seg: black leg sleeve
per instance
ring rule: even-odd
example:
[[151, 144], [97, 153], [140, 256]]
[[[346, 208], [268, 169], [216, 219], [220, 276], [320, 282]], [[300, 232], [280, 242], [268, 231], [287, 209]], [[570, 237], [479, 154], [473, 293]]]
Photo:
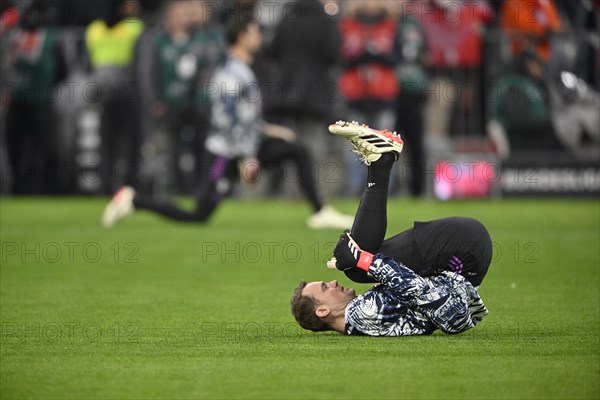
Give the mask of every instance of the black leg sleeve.
[[137, 209], [145, 209], [173, 220], [181, 222], [195, 222], [199, 223], [203, 222], [207, 219], [207, 215], [201, 216], [195, 212], [183, 210], [176, 205], [171, 203], [167, 203], [157, 202], [153, 200], [142, 198], [137, 196], [134, 200], [134, 204]]
[[352, 236], [362, 249], [374, 254], [380, 248], [385, 236], [387, 225], [387, 209], [388, 189], [391, 171], [394, 161], [394, 155], [390, 153], [385, 153], [378, 161], [371, 164], [368, 168], [368, 173], [367, 186], [362, 195], [351, 232]]
[[230, 160], [226, 158], [212, 155], [205, 157], [210, 161], [205, 165], [209, 168], [202, 172], [201, 177], [202, 180], [198, 187], [196, 197], [196, 207], [194, 211], [186, 211], [170, 203], [159, 203], [136, 196], [134, 200], [134, 206], [137, 208], [152, 211], [170, 219], [182, 222], [190, 222], [201, 223], [207, 221], [222, 200], [230, 194], [238, 178], [237, 169], [235, 160]]
[[314, 212], [319, 211], [323, 205], [322, 200], [317, 190], [315, 182], [312, 175], [312, 158], [306, 148], [300, 144], [288, 142], [284, 140], [267, 138], [262, 141], [257, 158], [264, 167], [280, 167], [283, 161], [288, 160], [297, 165], [299, 172], [299, 183], [307, 199], [313, 208]]
[[[372, 253], [377, 253], [383, 243], [387, 227], [387, 207], [388, 191], [391, 169], [395, 161], [395, 156], [390, 153], [385, 153], [378, 161], [371, 164], [368, 169], [368, 173], [367, 186], [364, 191], [358, 208], [353, 226], [351, 231], [351, 235], [362, 249]], [[367, 275], [365, 271], [358, 269], [352, 269], [345, 272], [346, 276], [354, 282], [363, 283], [374, 283], [376, 281]]]

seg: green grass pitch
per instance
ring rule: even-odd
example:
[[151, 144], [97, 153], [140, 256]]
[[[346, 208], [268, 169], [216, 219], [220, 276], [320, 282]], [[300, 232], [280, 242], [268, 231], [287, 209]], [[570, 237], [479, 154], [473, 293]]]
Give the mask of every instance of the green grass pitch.
[[[300, 279], [319, 280], [338, 279], [344, 285], [366, 291], [367, 285], [353, 285], [342, 275], [324, 267], [339, 233], [335, 230], [311, 231], [304, 224], [309, 211], [306, 203], [289, 201], [229, 201], [221, 207], [208, 226], [179, 225], [142, 211], [109, 231], [99, 228], [99, 217], [106, 200], [89, 198], [10, 198], [1, 200], [0, 399], [25, 398], [79, 399], [176, 398], [278, 398], [440, 398], [449, 399], [512, 398], [600, 398], [600, 206], [597, 200], [526, 200], [449, 202], [445, 203], [390, 199], [388, 234], [410, 227], [413, 221], [456, 215], [476, 216], [490, 229], [495, 247], [494, 261], [480, 291], [491, 313], [474, 329], [452, 337], [438, 332], [429, 337], [389, 338], [346, 337], [333, 333], [314, 334], [297, 328], [289, 311], [290, 294]], [[340, 200], [334, 204], [347, 213], [355, 212], [357, 200]]]

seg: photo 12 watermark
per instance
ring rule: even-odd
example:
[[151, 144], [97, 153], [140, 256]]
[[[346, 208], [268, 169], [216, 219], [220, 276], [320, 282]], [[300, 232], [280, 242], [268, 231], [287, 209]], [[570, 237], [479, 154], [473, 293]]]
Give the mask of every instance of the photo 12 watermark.
[[98, 263], [129, 264], [136, 264], [140, 262], [139, 256], [140, 248], [136, 242], [116, 242], [108, 243], [72, 241], [2, 241], [0, 245], [1, 251], [0, 259], [4, 265], [45, 263], [50, 264], [72, 264], [79, 263], [94, 264]]
[[13, 343], [33, 343], [37, 344], [60, 343], [68, 344], [79, 343], [87, 344], [102, 343], [136, 343], [140, 341], [141, 330], [138, 323], [131, 321], [96, 322], [90, 321], [60, 321], [38, 322], [18, 322], [9, 320], [0, 322], [0, 335], [2, 342], [6, 344]]
[[[332, 257], [337, 241], [311, 242], [287, 241], [203, 241], [200, 245], [200, 264], [216, 263], [221, 264], [277, 264], [285, 266], [293, 265], [326, 264]], [[483, 249], [480, 243], [460, 242], [450, 242], [443, 245], [430, 247], [427, 254], [435, 255], [443, 253], [450, 254], [468, 249], [475, 254], [491, 251], [492, 256], [491, 263], [532, 264], [540, 263], [543, 252], [538, 243], [534, 241], [520, 242], [516, 241], [506, 243], [492, 242], [487, 249]], [[415, 256], [409, 251], [420, 252], [419, 248], [415, 247], [411, 250], [406, 248], [405, 256]]]

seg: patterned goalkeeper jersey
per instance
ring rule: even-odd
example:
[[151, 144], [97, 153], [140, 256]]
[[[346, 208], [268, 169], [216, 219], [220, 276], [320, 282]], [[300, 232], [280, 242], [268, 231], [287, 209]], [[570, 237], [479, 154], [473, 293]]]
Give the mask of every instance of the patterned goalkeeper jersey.
[[380, 254], [376, 254], [367, 273], [381, 283], [355, 298], [348, 304], [345, 314], [345, 335], [393, 336], [427, 335], [439, 329], [448, 334], [460, 333], [475, 326], [488, 312], [475, 287], [461, 276], [452, 272], [444, 271], [438, 275], [430, 277], [421, 277], [402, 264]]

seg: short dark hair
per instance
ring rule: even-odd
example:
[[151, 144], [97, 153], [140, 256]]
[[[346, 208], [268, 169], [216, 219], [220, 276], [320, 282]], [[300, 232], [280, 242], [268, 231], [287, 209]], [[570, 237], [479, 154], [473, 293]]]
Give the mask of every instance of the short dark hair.
[[295, 290], [291, 302], [291, 311], [297, 321], [302, 328], [316, 332], [332, 330], [330, 326], [315, 314], [316, 308], [319, 304], [315, 298], [311, 296], [308, 296], [301, 294], [307, 283], [306, 281], [302, 280]]
[[225, 26], [225, 38], [228, 45], [231, 46], [236, 44], [240, 35], [248, 30], [249, 25], [257, 23], [257, 21], [251, 16], [243, 14], [238, 14], [236, 13], [227, 19]]

